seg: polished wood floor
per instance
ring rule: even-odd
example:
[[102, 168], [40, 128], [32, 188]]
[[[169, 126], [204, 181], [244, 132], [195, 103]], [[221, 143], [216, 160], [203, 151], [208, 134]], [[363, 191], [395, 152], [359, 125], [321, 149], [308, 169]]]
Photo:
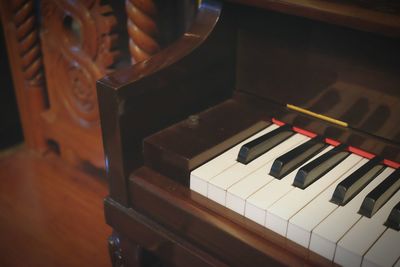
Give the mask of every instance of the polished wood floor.
[[106, 240], [112, 230], [104, 223], [103, 208], [103, 199], [107, 192], [106, 183], [101, 179], [85, 174], [67, 166], [55, 156], [42, 157], [19, 147], [16, 151], [0, 155], [0, 266], [110, 266]]

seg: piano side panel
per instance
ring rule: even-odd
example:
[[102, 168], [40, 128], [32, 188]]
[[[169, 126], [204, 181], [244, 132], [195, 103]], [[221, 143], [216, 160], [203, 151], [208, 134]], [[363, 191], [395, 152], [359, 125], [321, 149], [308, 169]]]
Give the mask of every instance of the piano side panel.
[[212, 1], [202, 1], [193, 25], [178, 41], [155, 56], [130, 68], [115, 72], [99, 81], [97, 85], [106, 161], [106, 168], [110, 183], [110, 196], [122, 204], [128, 205], [127, 188], [126, 180], [130, 172], [143, 163], [142, 150], [142, 142], [143, 138], [198, 111], [202, 110], [222, 101], [230, 96], [234, 87], [235, 45], [235, 32], [225, 21], [224, 17], [220, 17], [220, 5]]

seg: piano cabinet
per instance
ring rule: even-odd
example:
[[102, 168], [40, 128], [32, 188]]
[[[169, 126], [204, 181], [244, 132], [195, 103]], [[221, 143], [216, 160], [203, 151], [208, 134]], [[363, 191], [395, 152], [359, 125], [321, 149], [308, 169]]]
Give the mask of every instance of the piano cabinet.
[[[114, 266], [300, 266], [333, 266], [332, 262], [192, 191], [188, 187], [190, 171], [258, 131], [261, 125], [268, 125], [273, 118], [383, 157], [395, 165], [400, 161], [399, 136], [399, 121], [400, 49], [400, 18], [396, 4], [383, 7], [368, 1], [355, 1], [350, 4], [339, 1], [219, 1], [205, 0], [200, 3], [187, 31], [175, 42], [149, 59], [106, 76], [97, 82], [97, 90], [107, 175], [109, 180], [109, 195], [104, 201], [106, 222], [116, 231], [109, 244]], [[346, 122], [348, 128], [288, 109], [285, 104], [292, 104]]]

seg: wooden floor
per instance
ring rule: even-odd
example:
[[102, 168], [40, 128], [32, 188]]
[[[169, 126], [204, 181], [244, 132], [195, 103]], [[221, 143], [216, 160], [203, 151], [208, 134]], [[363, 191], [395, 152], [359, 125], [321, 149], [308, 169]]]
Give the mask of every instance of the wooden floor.
[[0, 155], [0, 266], [107, 266], [111, 265], [109, 260], [106, 240], [112, 230], [104, 223], [102, 200], [107, 193], [106, 183], [98, 178], [83, 174], [70, 167], [66, 167], [56, 156], [41, 157], [20, 147], [11, 153]]

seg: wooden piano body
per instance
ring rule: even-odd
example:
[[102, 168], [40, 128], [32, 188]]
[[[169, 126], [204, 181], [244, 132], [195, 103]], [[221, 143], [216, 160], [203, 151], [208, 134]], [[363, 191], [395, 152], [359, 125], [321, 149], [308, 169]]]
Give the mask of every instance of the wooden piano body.
[[[167, 266], [228, 266], [333, 265], [327, 260], [199, 195], [188, 188], [188, 172], [260, 129], [261, 122], [274, 118], [345, 143], [395, 162], [400, 162], [400, 74], [400, 25], [399, 8], [395, 3], [381, 6], [362, 1], [346, 4], [339, 1], [218, 1], [205, 0], [200, 3], [190, 28], [178, 41], [148, 60], [105, 77], [97, 83], [101, 122], [110, 194], [105, 200], [105, 218], [115, 231], [109, 242], [111, 256], [114, 266], [156, 266], [160, 263]], [[350, 127], [343, 127], [286, 109], [285, 104], [293, 104], [347, 122]]]

